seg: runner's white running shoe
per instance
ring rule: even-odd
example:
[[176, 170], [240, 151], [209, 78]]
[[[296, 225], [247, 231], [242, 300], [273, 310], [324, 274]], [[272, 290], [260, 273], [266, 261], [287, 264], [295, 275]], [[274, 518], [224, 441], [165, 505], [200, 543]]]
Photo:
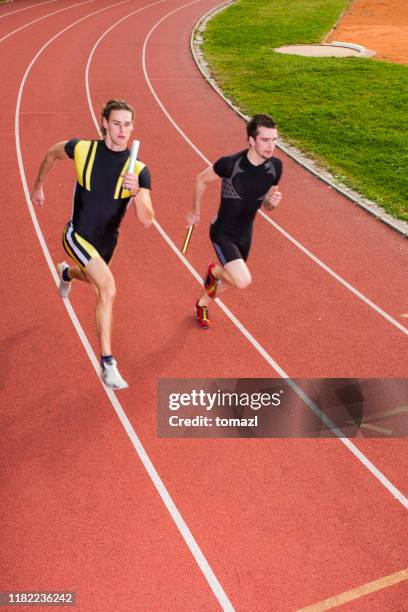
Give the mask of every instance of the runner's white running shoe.
[[102, 375], [102, 380], [107, 387], [118, 390], [128, 388], [128, 383], [123, 379], [118, 370], [116, 360], [112, 359], [110, 362], [101, 364], [102, 370], [101, 377]]
[[64, 270], [68, 268], [68, 264], [64, 261], [57, 264], [57, 268], [60, 279], [60, 283], [58, 289], [59, 293], [62, 298], [66, 298], [68, 297], [71, 290], [72, 284], [72, 282], [68, 282], [64, 280], [62, 275]]

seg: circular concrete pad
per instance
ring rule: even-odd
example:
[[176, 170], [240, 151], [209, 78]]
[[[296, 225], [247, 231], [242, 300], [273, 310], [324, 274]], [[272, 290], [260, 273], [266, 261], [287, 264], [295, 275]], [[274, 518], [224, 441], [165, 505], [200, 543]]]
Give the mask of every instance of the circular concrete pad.
[[284, 46], [274, 49], [277, 53], [315, 57], [349, 57], [353, 56], [358, 57], [370, 57], [376, 54], [360, 45], [349, 43], [334, 42], [330, 44], [310, 44], [312, 45], [301, 44]]

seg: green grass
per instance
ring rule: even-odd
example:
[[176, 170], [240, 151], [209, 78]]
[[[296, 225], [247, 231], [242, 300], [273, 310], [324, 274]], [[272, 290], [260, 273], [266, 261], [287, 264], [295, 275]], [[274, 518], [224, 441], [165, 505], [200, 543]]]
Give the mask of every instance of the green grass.
[[210, 21], [204, 34], [204, 52], [215, 78], [229, 97], [248, 115], [258, 112], [269, 112], [277, 121], [281, 136], [330, 170], [338, 179], [378, 203], [395, 217], [408, 220], [408, 138], [406, 128], [406, 110], [408, 106], [408, 66], [389, 63], [363, 58], [309, 58], [278, 54], [272, 49], [285, 44], [321, 42], [349, 3], [345, 0], [240, 0]]

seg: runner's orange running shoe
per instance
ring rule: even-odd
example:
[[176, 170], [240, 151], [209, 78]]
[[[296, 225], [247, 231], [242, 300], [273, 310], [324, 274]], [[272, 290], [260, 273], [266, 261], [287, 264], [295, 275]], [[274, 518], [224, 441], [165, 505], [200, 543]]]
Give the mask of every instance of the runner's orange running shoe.
[[218, 280], [213, 274], [213, 268], [217, 264], [211, 263], [208, 268], [207, 275], [204, 282], [204, 286], [206, 294], [210, 297], [213, 298], [216, 296]]

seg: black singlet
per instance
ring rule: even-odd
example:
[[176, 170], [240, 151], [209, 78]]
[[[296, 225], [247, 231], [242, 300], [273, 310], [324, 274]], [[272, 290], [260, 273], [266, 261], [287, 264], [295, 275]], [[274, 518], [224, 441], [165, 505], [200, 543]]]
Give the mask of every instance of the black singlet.
[[260, 207], [265, 196], [270, 187], [278, 184], [282, 171], [282, 163], [280, 159], [274, 157], [257, 166], [253, 165], [247, 157], [248, 149], [233, 155], [221, 158], [214, 163], [213, 168], [216, 174], [222, 178], [221, 203], [214, 225], [216, 229], [232, 235], [241, 236], [251, 233], [253, 222], [257, 211]]

